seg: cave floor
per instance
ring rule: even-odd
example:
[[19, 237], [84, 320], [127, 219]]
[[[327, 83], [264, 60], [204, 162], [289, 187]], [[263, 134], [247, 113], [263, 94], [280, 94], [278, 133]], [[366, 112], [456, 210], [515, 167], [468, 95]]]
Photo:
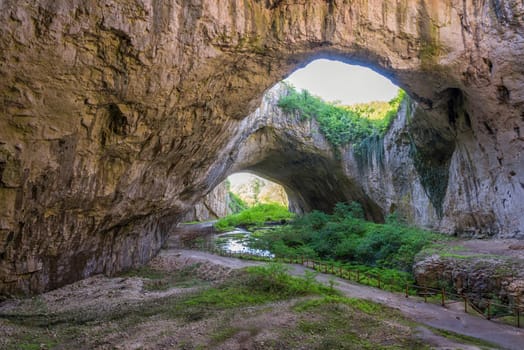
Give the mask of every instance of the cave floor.
[[[342, 306], [316, 309], [312, 312], [298, 312], [295, 307], [303, 300], [293, 299], [215, 311], [206, 310], [190, 313], [175, 307], [186, 296], [200, 291], [234, 277], [234, 270], [259, 263], [218, 256], [198, 251], [182, 250], [166, 247], [147, 267], [115, 277], [95, 276], [32, 298], [7, 301], [0, 305], [0, 349], [277, 349], [426, 349], [522, 349], [524, 331], [513, 327], [494, 323], [463, 313], [460, 308], [445, 308], [374, 288], [363, 286], [321, 274], [316, 275], [319, 282], [332, 284], [347, 297], [365, 299], [385, 305], [378, 314], [368, 314]], [[290, 264], [290, 273], [297, 275], [304, 274], [305, 267]]]

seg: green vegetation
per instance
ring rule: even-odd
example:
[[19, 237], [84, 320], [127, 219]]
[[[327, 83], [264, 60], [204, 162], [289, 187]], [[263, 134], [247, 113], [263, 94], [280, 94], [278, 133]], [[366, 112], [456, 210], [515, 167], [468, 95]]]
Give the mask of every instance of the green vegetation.
[[125, 272], [120, 276], [127, 277], [139, 277], [144, 279], [143, 289], [149, 291], [164, 291], [174, 287], [185, 288], [204, 285], [205, 282], [197, 277], [201, 263], [197, 263], [186, 267], [179, 270], [167, 272], [163, 270], [156, 269], [146, 266]]
[[196, 306], [208, 310], [212, 308], [225, 309], [244, 306], [260, 304], [289, 298], [315, 294], [330, 295], [337, 295], [338, 293], [331, 289], [309, 278], [302, 278], [289, 275], [285, 266], [280, 264], [273, 263], [266, 266], [250, 267], [237, 277], [235, 281], [224, 284], [218, 287], [213, 287], [206, 290], [185, 300], [183, 304], [189, 307]]
[[239, 226], [243, 226], [260, 225], [266, 222], [273, 221], [287, 220], [293, 217], [293, 214], [289, 212], [287, 208], [278, 204], [258, 204], [256, 205], [236, 214], [230, 215], [219, 220], [215, 225], [216, 228], [221, 231], [227, 231]]
[[[109, 308], [105, 303], [117, 297], [122, 288], [116, 287], [110, 297], [101, 304], [97, 303], [81, 304], [73, 308], [71, 302], [64, 301], [64, 311], [51, 312], [47, 311], [37, 312], [29, 307], [24, 313], [12, 310], [10, 314], [3, 314], [0, 323], [8, 336], [0, 341], [2, 349], [105, 348], [141, 343], [153, 348], [202, 349], [219, 348], [237, 348], [239, 344], [252, 344], [252, 348], [277, 349], [343, 349], [430, 349], [416, 334], [416, 325], [409, 321], [397, 310], [368, 301], [343, 297], [334, 289], [316, 282], [313, 272], [301, 277], [290, 276], [283, 265], [271, 264], [266, 267], [254, 267], [229, 273], [218, 282], [167, 296], [147, 296], [140, 300], [126, 301], [114, 300]], [[129, 272], [129, 276], [146, 279], [157, 278], [173, 273], [181, 276], [207, 266], [188, 266], [182, 271], [167, 271], [151, 269], [142, 269]], [[466, 344], [471, 342], [482, 344], [475, 339], [465, 338], [444, 332], [445, 336]]]
[[334, 208], [334, 213], [330, 215], [317, 211], [307, 214], [295, 220], [291, 224], [257, 235], [252, 244], [253, 248], [269, 250], [277, 256], [288, 257], [298, 257], [302, 256], [313, 259], [332, 260], [405, 271], [410, 271], [414, 262], [415, 255], [425, 247], [440, 239], [439, 235], [420, 229], [406, 226], [393, 222], [385, 224], [378, 224], [370, 222], [364, 220], [361, 207], [355, 203], [350, 204], [340, 203]]
[[[310, 339], [307, 348], [312, 349], [429, 349], [429, 346], [425, 345], [423, 340], [419, 340], [414, 337], [410, 328], [399, 313], [381, 305], [372, 302], [350, 298], [334, 296], [324, 296], [324, 297], [300, 301], [294, 305], [294, 309], [300, 316], [297, 329], [297, 338], [304, 339]], [[321, 340], [316, 337], [310, 340], [311, 335], [321, 335]], [[389, 327], [382, 320], [388, 320]]]
[[287, 113], [298, 113], [301, 119], [309, 119], [314, 118], [318, 121], [321, 131], [334, 146], [340, 146], [348, 144], [352, 144], [358, 150], [366, 139], [371, 138], [381, 137], [385, 134], [398, 111], [400, 104], [406, 95], [403, 90], [399, 90], [399, 95], [388, 103], [375, 102], [364, 104], [359, 104], [352, 106], [342, 106], [326, 102], [320, 98], [312, 95], [306, 90], [299, 92], [290, 85], [288, 95], [281, 97], [278, 104], [281, 109]]
[[227, 197], [228, 196], [227, 200], [228, 206], [232, 214], [235, 214], [240, 212], [248, 208], [248, 205], [237, 195], [231, 191], [231, 183], [229, 179], [225, 179], [226, 188], [228, 193]]
[[461, 343], [474, 345], [479, 346], [481, 350], [496, 349], [500, 347], [492, 343], [479, 339], [465, 335], [460, 334], [442, 329], [435, 328], [429, 327], [433, 332], [447, 338]]
[[57, 345], [56, 341], [51, 338], [51, 336], [47, 335], [35, 336], [31, 334], [27, 334], [29, 335], [24, 336], [20, 343], [17, 346], [16, 350], [33, 350], [50, 349]]
[[[420, 180], [426, 193], [435, 209], [439, 217], [443, 217], [443, 203], [447, 190], [449, 178], [449, 167], [451, 159], [451, 154], [444, 154], [440, 150], [438, 153], [438, 157], [436, 158], [432, 155], [426, 154], [420, 151], [412, 141], [410, 153], [412, 159], [416, 170], [420, 177]], [[450, 147], [450, 151], [454, 151], [454, 147]]]
[[354, 307], [363, 312], [367, 314], [378, 314], [388, 308], [379, 304], [366, 300], [353, 298], [343, 297], [335, 295], [336, 296], [325, 296], [322, 298], [311, 299], [300, 302], [295, 305], [294, 309], [301, 312], [316, 308], [322, 305], [337, 303], [348, 305]]
[[231, 212], [231, 213], [236, 214], [248, 208], [247, 204], [237, 195], [229, 190], [228, 194], [229, 198], [228, 205]]

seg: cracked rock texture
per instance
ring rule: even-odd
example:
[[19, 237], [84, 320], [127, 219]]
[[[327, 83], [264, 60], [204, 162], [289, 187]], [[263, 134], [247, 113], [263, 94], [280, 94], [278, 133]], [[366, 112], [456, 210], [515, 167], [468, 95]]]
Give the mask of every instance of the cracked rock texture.
[[[325, 159], [326, 185], [341, 188], [341, 197], [352, 196], [365, 201], [370, 216], [379, 219], [396, 207], [411, 215], [411, 222], [452, 232], [524, 237], [524, 160], [523, 153], [524, 111], [524, 78], [522, 62], [524, 55], [524, 6], [520, 0], [465, 1], [447, 0], [272, 1], [246, 0], [146, 0], [112, 1], [78, 0], [0, 0], [0, 8], [0, 268], [0, 294], [41, 292], [99, 272], [109, 274], [144, 263], [156, 254], [171, 229], [189, 209], [240, 164], [265, 174], [276, 165], [248, 161], [235, 163], [236, 154], [242, 154], [238, 141], [246, 140], [246, 147], [254, 147], [257, 139], [270, 146], [271, 128], [258, 128], [254, 135], [245, 118], [257, 108], [265, 91], [296, 68], [317, 57], [329, 57], [348, 62], [363, 63], [392, 78], [418, 103], [406, 132], [400, 130], [392, 149], [409, 147], [420, 186], [415, 195], [402, 175], [403, 158], [386, 161], [395, 174], [390, 181], [374, 165], [364, 172], [376, 175], [370, 183], [355, 182], [356, 174], [338, 184], [338, 175], [350, 172], [355, 163], [335, 164]], [[312, 190], [304, 197], [292, 174], [266, 174], [283, 180], [298, 208], [324, 207], [325, 189]], [[299, 165], [281, 164], [285, 171], [303, 169]], [[403, 193], [404, 202], [399, 205], [394, 193]]]
[[222, 182], [199, 201], [193, 205], [185, 215], [178, 220], [181, 222], [204, 221], [214, 220], [228, 215], [232, 212], [229, 208], [229, 202], [230, 200], [228, 190], [225, 182]]

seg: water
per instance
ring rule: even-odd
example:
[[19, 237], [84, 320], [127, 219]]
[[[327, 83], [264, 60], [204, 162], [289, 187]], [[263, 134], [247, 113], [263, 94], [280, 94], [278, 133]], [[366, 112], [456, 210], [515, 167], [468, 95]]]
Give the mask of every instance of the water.
[[214, 235], [213, 240], [215, 246], [220, 249], [227, 252], [240, 254], [240, 253], [264, 257], [274, 258], [274, 254], [267, 250], [260, 249], [256, 249], [249, 247], [249, 243], [251, 236], [251, 232], [240, 228], [236, 228], [235, 230], [220, 234]]

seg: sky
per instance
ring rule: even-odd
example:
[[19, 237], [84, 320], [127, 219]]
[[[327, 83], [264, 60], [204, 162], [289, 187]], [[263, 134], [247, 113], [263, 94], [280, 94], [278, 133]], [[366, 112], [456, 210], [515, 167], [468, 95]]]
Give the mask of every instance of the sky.
[[236, 173], [229, 176], [228, 178], [231, 182], [232, 183], [241, 185], [250, 181], [253, 175], [254, 174], [248, 173], [244, 173], [240, 172], [242, 173]]
[[305, 67], [294, 72], [285, 80], [299, 89], [306, 89], [314, 95], [322, 97], [325, 100], [331, 102], [338, 101], [345, 105], [374, 101], [389, 101], [397, 95], [398, 87], [394, 85], [391, 81], [368, 68], [325, 59], [320, 59], [314, 61]]

